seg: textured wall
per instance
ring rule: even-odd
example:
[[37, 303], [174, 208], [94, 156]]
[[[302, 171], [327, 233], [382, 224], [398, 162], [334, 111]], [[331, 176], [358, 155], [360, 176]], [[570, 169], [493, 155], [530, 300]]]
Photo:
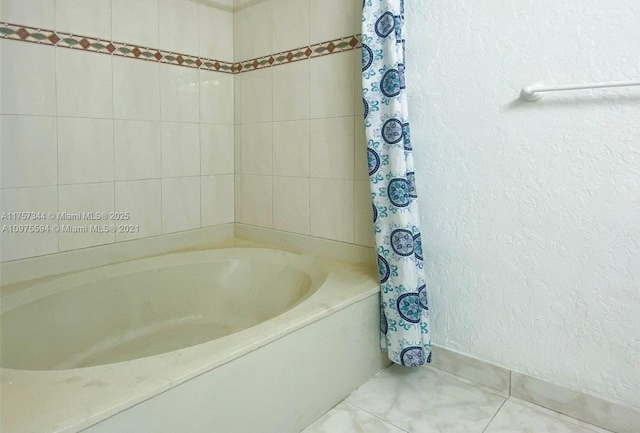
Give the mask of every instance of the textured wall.
[[561, 2], [553, 0], [436, 0], [435, 2], [408, 1], [408, 84], [412, 89], [410, 104], [422, 215], [423, 238], [430, 281], [435, 341], [449, 348], [560, 384], [640, 408], [640, 167], [640, 89], [556, 94], [532, 105], [515, 101], [522, 86], [537, 82], [554, 83], [640, 79], [640, 26], [640, 4], [637, 0]]

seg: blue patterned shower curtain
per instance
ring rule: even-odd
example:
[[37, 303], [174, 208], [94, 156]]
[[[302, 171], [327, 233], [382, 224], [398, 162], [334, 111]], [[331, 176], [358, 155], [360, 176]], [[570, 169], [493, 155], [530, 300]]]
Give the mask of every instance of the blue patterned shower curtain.
[[419, 215], [416, 191], [405, 82], [404, 0], [363, 0], [362, 57], [363, 96], [368, 154], [368, 161], [381, 292], [381, 345], [393, 362], [407, 366], [417, 366], [431, 361], [429, 317], [426, 284], [423, 267], [423, 254], [419, 224]]

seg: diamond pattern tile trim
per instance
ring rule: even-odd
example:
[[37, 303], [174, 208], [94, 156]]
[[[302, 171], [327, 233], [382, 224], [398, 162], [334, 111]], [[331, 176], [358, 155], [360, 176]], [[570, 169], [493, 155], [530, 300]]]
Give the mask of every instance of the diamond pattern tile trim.
[[247, 72], [254, 70], [276, 66], [321, 56], [353, 50], [361, 47], [361, 35], [349, 36], [334, 40], [297, 48], [287, 51], [235, 63], [172, 52], [126, 43], [118, 42], [44, 29], [9, 23], [0, 23], [0, 38], [40, 44], [45, 45], [113, 55], [135, 59], [232, 74]]

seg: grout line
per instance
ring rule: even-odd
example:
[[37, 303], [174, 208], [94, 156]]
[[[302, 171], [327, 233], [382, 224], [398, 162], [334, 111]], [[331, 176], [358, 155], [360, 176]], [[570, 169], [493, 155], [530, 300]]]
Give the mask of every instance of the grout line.
[[[228, 126], [241, 126], [227, 123], [196, 122], [190, 121], [176, 121], [157, 119], [140, 119], [113, 117], [102, 117], [80, 116], [59, 115], [55, 114], [29, 114], [6, 112], [1, 112], [0, 115], [4, 116], [25, 117], [50, 117], [72, 119], [108, 120], [134, 122], [147, 122], [170, 123], [203, 124], [207, 125]], [[279, 123], [296, 122], [316, 120], [331, 119], [350, 117], [354, 115], [335, 115], [333, 116], [314, 117], [288, 120], [280, 120], [272, 122], [256, 122], [246, 123], [243, 125], [258, 123]]]
[[601, 433], [614, 433], [611, 431], [597, 426], [586, 421], [581, 420], [572, 416], [564, 414], [560, 412], [520, 398], [512, 396], [507, 400], [514, 404], [519, 405], [545, 415], [556, 418], [560, 420], [583, 428], [592, 432]]
[[[58, 63], [57, 54], [57, 47], [54, 47], [54, 78], [55, 112], [54, 118], [55, 130], [56, 152], [56, 199], [57, 213], [60, 212], [60, 161], [58, 115], [58, 78], [57, 67]], [[60, 252], [60, 232], [58, 232], [56, 236], [56, 252]], [[56, 5], [54, 3], [54, 28], [55, 26]], [[56, 216], [56, 226], [57, 224], [57, 214]]]
[[[271, 221], [270, 228], [274, 229], [275, 215], [275, 202], [274, 195], [275, 197], [274, 180], [274, 126], [275, 100], [275, 80], [273, 70], [271, 70], [269, 79], [271, 83], [271, 118], [269, 122], [271, 129]], [[273, 5], [271, 5], [270, 15], [272, 31], [272, 36], [271, 47], [273, 50]]]
[[[202, 93], [203, 73], [200, 68], [198, 71], [198, 90], [197, 94], [198, 100], [198, 149], [199, 153], [198, 164], [198, 182], [199, 192], [198, 196], [199, 202], [199, 216], [198, 227], [203, 228], [203, 187], [202, 164], [202, 135], [201, 131], [202, 113]], [[198, 56], [203, 52], [202, 39], [200, 32], [200, 16], [201, 8], [205, 6], [200, 2], [198, 1], [196, 9], [197, 16], [196, 23], [197, 52]]]
[[[164, 205], [163, 200], [164, 196], [163, 191], [164, 187], [163, 146], [163, 137], [162, 130], [163, 132], [162, 109], [163, 105], [162, 100], [162, 72], [160, 67], [158, 67], [158, 79], [159, 87], [158, 85], [159, 96], [159, 120], [157, 124], [158, 132], [158, 141], [160, 157], [160, 170], [159, 174], [160, 186], [160, 236], [165, 235], [164, 226]], [[158, 0], [158, 41], [159, 39], [159, 32], [160, 6], [159, 4], [160, 0]]]
[[160, 5], [161, 0], [156, 0], [157, 8], [157, 21], [156, 25], [157, 37], [156, 42], [157, 40], [157, 45], [160, 46], [160, 33], [161, 35], [160, 26], [160, 25], [161, 5], [161, 3]]
[[378, 415], [369, 411], [369, 410], [363, 408], [352, 402], [346, 401], [346, 399], [341, 403], [343, 403], [363, 412], [364, 412], [375, 418], [400, 430], [407, 433], [411, 433], [410, 431], [393, 423], [393, 422]]
[[498, 409], [494, 414], [491, 419], [482, 431], [482, 433], [485, 433], [494, 420], [497, 415], [506, 403], [508, 399], [505, 399], [502, 403]]
[[[309, 63], [308, 72], [309, 98], [308, 109], [309, 117], [306, 121], [307, 125], [307, 139], [308, 159], [307, 164], [308, 192], [308, 224], [308, 229], [309, 237], [313, 233], [312, 220], [313, 220], [312, 205], [312, 179], [311, 174], [312, 170], [311, 165], [311, 116], [313, 104], [312, 97], [312, 90], [311, 86], [312, 78], [312, 64], [311, 59], [308, 59]], [[307, 17], [309, 24], [308, 36], [309, 46], [311, 42], [311, 5], [309, 1], [308, 15]]]
[[434, 367], [430, 365], [426, 365], [424, 368], [428, 369], [434, 373], [464, 384], [471, 387], [477, 388], [501, 398], [505, 399], [509, 397], [509, 394], [479, 383], [474, 381], [447, 371]]
[[[116, 176], [115, 174], [116, 170], [115, 143], [115, 138], [116, 134], [115, 127], [115, 101], [116, 97], [115, 86], [115, 77], [114, 56], [110, 55], [111, 65], [111, 88], [112, 110], [111, 116], [112, 136], [111, 144], [112, 158], [113, 190], [113, 211], [116, 212], [116, 184], [115, 180]], [[113, 4], [110, 4], [111, 19], [110, 24], [110, 35], [113, 36]], [[118, 235], [117, 233], [113, 233], [113, 243], [117, 243]]]

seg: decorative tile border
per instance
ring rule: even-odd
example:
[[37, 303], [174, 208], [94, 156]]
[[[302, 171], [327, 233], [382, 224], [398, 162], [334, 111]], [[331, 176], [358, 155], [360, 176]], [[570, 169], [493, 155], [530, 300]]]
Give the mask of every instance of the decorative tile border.
[[125, 57], [149, 61], [233, 74], [234, 70], [234, 63], [177, 53], [144, 47], [136, 45], [71, 34], [8, 23], [0, 23], [0, 38], [85, 51]]
[[234, 69], [235, 73], [240, 73], [275, 66], [327, 55], [353, 50], [361, 47], [361, 35], [353, 35], [334, 40], [328, 41], [283, 52], [252, 59], [235, 64]]
[[26, 26], [22, 26], [8, 23], [0, 23], [0, 37], [7, 39], [19, 40], [25, 42], [40, 43], [55, 46], [60, 40], [59, 36], [54, 32], [49, 30], [43, 30], [36, 28]]
[[341, 38], [270, 55], [235, 63], [177, 53], [139, 46], [138, 45], [105, 40], [89, 37], [8, 23], [0, 23], [0, 38], [99, 53], [194, 68], [233, 74], [241, 73], [337, 53], [353, 50], [361, 47], [361, 35], [354, 35]]

